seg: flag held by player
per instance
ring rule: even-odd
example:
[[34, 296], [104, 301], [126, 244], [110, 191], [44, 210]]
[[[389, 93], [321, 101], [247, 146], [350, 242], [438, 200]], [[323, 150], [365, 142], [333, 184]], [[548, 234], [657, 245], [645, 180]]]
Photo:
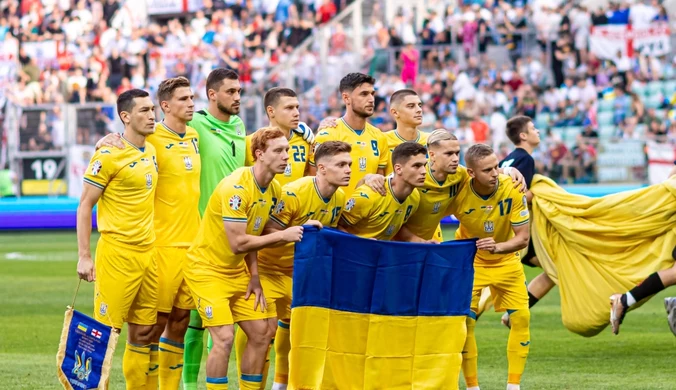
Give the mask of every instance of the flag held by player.
[[454, 241], [436, 245], [378, 241], [363, 239], [327, 228], [322, 230], [306, 227], [303, 240], [295, 246], [289, 389], [349, 388], [449, 388], [457, 388], [466, 333], [465, 317], [469, 314], [473, 277], [473, 261], [476, 250], [475, 240]]
[[57, 371], [59, 380], [65, 389], [71, 390], [98, 389], [103, 389], [107, 388], [106, 384], [109, 378], [113, 355], [119, 334], [110, 327], [99, 322], [69, 307], [66, 312], [59, 348], [57, 354]]

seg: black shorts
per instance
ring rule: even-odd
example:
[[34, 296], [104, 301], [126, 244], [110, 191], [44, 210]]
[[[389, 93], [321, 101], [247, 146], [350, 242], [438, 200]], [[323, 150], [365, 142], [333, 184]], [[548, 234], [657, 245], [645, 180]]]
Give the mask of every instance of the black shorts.
[[535, 268], [537, 266], [531, 263], [530, 260], [536, 256], [533, 244], [532, 236], [531, 238], [528, 245], [527, 252], [524, 256], [521, 257], [521, 263], [527, 266]]

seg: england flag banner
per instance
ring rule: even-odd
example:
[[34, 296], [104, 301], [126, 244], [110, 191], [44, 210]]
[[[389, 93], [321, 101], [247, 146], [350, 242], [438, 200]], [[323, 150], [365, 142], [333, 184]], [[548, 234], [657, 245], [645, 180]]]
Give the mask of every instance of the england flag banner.
[[670, 53], [670, 31], [668, 25], [664, 24], [656, 24], [643, 28], [635, 28], [630, 25], [607, 25], [595, 26], [592, 28], [589, 40], [590, 51], [601, 59], [614, 60], [618, 58], [618, 52], [621, 52], [623, 56], [631, 57], [635, 57], [639, 55], [656, 56], [666, 55]]
[[69, 307], [66, 313], [59, 348], [57, 354], [57, 369], [58, 377], [64, 389], [73, 390], [98, 389], [106, 389], [111, 367], [114, 352], [119, 336], [112, 328], [97, 321]]

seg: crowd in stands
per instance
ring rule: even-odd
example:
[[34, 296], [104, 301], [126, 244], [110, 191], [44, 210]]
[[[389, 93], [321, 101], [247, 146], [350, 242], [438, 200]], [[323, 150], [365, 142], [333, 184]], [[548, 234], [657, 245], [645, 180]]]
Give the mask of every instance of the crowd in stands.
[[[365, 28], [367, 54], [374, 54], [369, 72], [377, 78], [377, 110], [372, 122], [384, 131], [394, 128], [387, 109], [387, 97], [398, 88], [413, 87], [423, 96], [424, 131], [442, 127], [453, 131], [463, 143], [486, 142], [505, 154], [511, 148], [504, 132], [505, 122], [511, 115], [522, 114], [533, 117], [544, 141], [536, 156], [541, 170], [563, 180], [593, 181], [598, 139], [648, 139], [676, 143], [676, 122], [673, 114], [676, 70], [673, 54], [656, 57], [639, 56], [602, 60], [590, 52], [588, 41], [591, 26], [630, 21], [635, 26], [668, 21], [667, 13], [658, 1], [613, 4], [607, 12], [588, 10], [574, 2], [526, 1], [428, 0], [429, 9], [421, 29], [416, 30], [411, 13], [400, 12], [385, 26], [379, 2], [375, 2], [370, 24]], [[113, 102], [118, 94], [133, 87], [154, 90], [162, 79], [179, 75], [190, 77], [197, 95], [203, 98], [206, 75], [216, 66], [238, 70], [246, 93], [259, 93], [252, 87], [299, 44], [352, 0], [204, 0], [202, 10], [180, 19], [154, 19], [133, 11], [125, 1], [111, 0], [0, 0], [0, 40], [6, 47], [18, 46], [15, 76], [0, 85], [0, 95], [19, 104]], [[52, 128], [62, 122], [62, 112], [43, 114], [21, 148], [28, 150], [58, 148], [61, 141]], [[335, 93], [325, 100], [316, 88], [302, 99], [303, 119], [315, 128], [323, 116], [341, 116], [342, 105]], [[28, 42], [58, 42], [55, 59], [35, 58]], [[334, 30], [330, 55], [340, 55], [341, 48], [348, 50], [346, 33], [339, 24]], [[489, 54], [490, 46], [506, 47], [507, 61], [498, 61]], [[306, 63], [317, 64], [318, 53], [308, 51]], [[98, 136], [98, 132], [81, 136], [84, 143]]]

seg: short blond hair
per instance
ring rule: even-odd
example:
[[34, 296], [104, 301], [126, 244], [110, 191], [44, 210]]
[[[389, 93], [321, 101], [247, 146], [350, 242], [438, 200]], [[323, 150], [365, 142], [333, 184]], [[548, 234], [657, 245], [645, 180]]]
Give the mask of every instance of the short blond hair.
[[446, 129], [435, 129], [428, 137], [427, 142], [427, 146], [438, 146], [440, 142], [450, 140], [456, 140], [457, 142], [457, 137]]

